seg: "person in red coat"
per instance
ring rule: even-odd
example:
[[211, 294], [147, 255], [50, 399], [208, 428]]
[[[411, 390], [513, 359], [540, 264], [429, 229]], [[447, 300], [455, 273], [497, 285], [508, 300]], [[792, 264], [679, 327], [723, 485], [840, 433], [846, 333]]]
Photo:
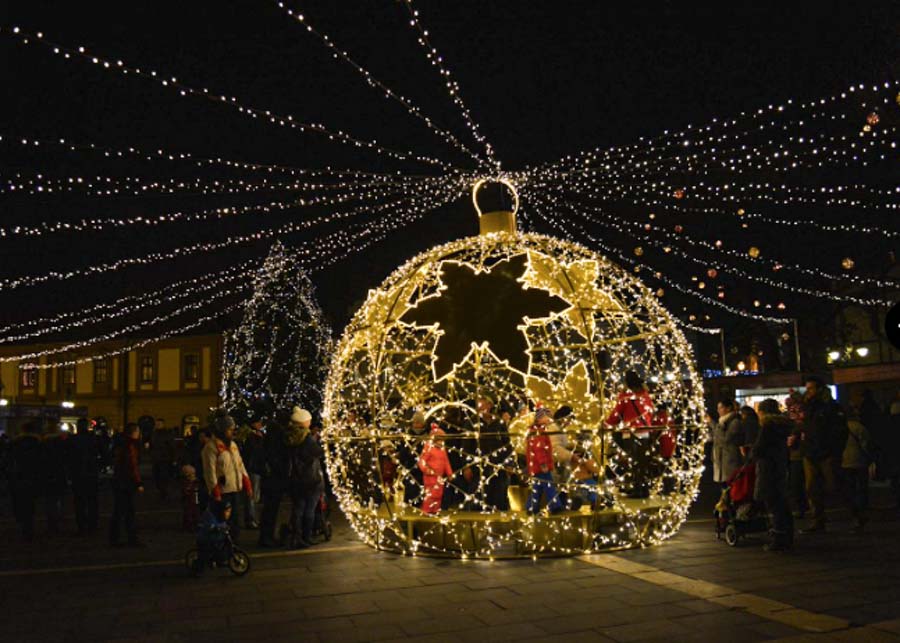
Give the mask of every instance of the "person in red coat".
[[526, 443], [526, 458], [529, 476], [531, 480], [531, 492], [526, 505], [526, 511], [535, 514], [539, 512], [542, 498], [546, 498], [548, 511], [557, 512], [562, 506], [562, 502], [553, 480], [554, 461], [552, 443], [550, 437], [546, 432], [546, 427], [552, 423], [552, 416], [548, 408], [539, 408], [535, 413], [535, 421], [530, 429]]
[[138, 541], [135, 520], [135, 495], [144, 491], [139, 469], [140, 447], [140, 427], [135, 423], [128, 423], [115, 448], [113, 487], [114, 493], [114, 506], [110, 523], [109, 541], [112, 546], [119, 546], [120, 524], [124, 523], [129, 546], [138, 547], [143, 545]]
[[444, 490], [444, 484], [446, 479], [453, 476], [447, 452], [443, 447], [445, 432], [436, 424], [431, 424], [431, 439], [425, 443], [422, 453], [419, 458], [417, 464], [423, 475], [423, 482], [425, 494], [421, 506], [422, 513], [435, 514], [440, 511]]
[[648, 482], [651, 453], [651, 428], [654, 424], [655, 411], [653, 402], [641, 377], [635, 371], [628, 371], [625, 376], [626, 390], [619, 393], [615, 407], [606, 419], [606, 425], [618, 428], [621, 432], [616, 440], [623, 452], [630, 461], [627, 471], [626, 479], [631, 478], [626, 491], [630, 497], [645, 498], [649, 496], [649, 486]]

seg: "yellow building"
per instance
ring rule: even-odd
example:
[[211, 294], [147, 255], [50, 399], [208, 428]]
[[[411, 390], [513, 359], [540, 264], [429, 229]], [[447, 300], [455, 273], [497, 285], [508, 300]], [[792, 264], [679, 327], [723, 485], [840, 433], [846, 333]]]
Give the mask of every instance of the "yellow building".
[[[223, 337], [219, 333], [171, 338], [120, 354], [71, 365], [46, 368], [21, 368], [18, 361], [0, 362], [0, 403], [11, 405], [71, 405], [87, 408], [88, 417], [104, 416], [111, 427], [117, 428], [146, 415], [164, 419], [166, 426], [180, 426], [185, 417], [192, 416], [205, 420], [210, 408], [219, 405], [218, 389], [220, 384]], [[41, 357], [36, 362], [43, 365], [79, 359], [88, 356], [113, 352], [127, 345], [125, 341], [110, 341], [96, 344], [81, 350]], [[0, 357], [36, 352], [52, 348], [53, 344], [38, 344], [0, 347]]]

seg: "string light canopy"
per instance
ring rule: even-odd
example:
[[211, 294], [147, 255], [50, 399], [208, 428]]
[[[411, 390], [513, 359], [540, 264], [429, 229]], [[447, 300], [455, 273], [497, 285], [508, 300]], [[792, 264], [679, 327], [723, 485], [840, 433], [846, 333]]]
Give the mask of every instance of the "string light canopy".
[[[581, 245], [554, 237], [516, 232], [514, 211], [480, 214], [482, 234], [434, 247], [408, 260], [367, 296], [338, 343], [326, 386], [323, 435], [330, 477], [342, 508], [360, 537], [373, 547], [404, 553], [486, 558], [574, 554], [657, 543], [676, 533], [696, 493], [702, 468], [704, 434], [702, 389], [691, 351], [674, 318], [642, 282], [626, 270]], [[525, 502], [535, 478], [528, 474], [527, 454], [534, 432], [535, 408], [562, 415], [570, 408], [572, 415], [545, 431], [573, 457], [556, 459], [558, 496], [541, 509]], [[631, 371], [648, 383], [653, 406], [636, 448], [630, 448], [629, 426], [613, 414]], [[443, 450], [452, 470], [430, 480], [425, 455]], [[629, 497], [634, 489], [646, 486], [645, 497]], [[433, 498], [436, 485], [443, 491], [436, 505]], [[660, 449], [670, 439], [672, 450]]]

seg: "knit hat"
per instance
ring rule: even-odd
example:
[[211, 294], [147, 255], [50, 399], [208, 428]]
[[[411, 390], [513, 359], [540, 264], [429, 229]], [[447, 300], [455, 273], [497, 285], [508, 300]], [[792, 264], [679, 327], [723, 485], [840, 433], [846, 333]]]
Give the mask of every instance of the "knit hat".
[[291, 417], [291, 422], [298, 424], [310, 421], [312, 420], [312, 414], [307, 410], [294, 406]]
[[551, 417], [551, 413], [549, 409], [545, 407], [539, 407], [535, 412], [535, 421], [544, 417]]
[[181, 469], [182, 476], [185, 478], [188, 478], [196, 476], [196, 471], [194, 467], [190, 465], [184, 465]]
[[424, 425], [426, 421], [426, 415], [421, 411], [416, 411], [413, 415], [411, 420], [413, 424], [420, 424]]

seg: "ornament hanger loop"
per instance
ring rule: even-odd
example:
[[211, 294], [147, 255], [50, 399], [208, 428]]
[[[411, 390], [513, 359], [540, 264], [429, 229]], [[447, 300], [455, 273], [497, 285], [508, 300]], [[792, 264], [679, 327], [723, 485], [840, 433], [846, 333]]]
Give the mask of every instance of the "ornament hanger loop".
[[483, 213], [477, 201], [477, 194], [480, 188], [486, 183], [499, 183], [505, 186], [511, 192], [513, 199], [512, 212], [515, 216], [519, 207], [519, 197], [517, 189], [511, 180], [505, 177], [498, 177], [494, 178], [488, 177], [477, 180], [472, 188], [472, 201], [479, 218]]

